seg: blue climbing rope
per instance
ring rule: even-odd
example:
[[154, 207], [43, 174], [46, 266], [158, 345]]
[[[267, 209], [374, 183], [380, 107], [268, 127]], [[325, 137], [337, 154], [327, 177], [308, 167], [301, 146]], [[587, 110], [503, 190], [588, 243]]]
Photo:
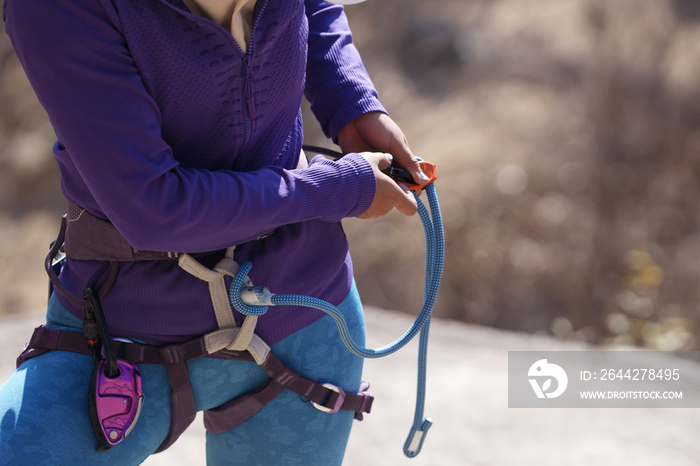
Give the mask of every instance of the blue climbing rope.
[[[430, 209], [430, 213], [417, 195], [418, 213], [423, 224], [426, 237], [427, 252], [425, 281], [423, 306], [415, 321], [403, 335], [393, 342], [380, 348], [371, 349], [358, 346], [351, 337], [345, 319], [335, 306], [320, 299], [302, 295], [272, 294], [266, 287], [243, 288], [243, 282], [253, 266], [249, 260], [242, 263], [231, 283], [229, 293], [231, 304], [238, 312], [250, 316], [258, 316], [264, 314], [270, 305], [304, 306], [320, 310], [330, 315], [336, 322], [342, 341], [351, 353], [364, 358], [380, 358], [391, 354], [402, 348], [420, 332], [419, 345], [417, 395], [414, 420], [403, 449], [406, 456], [415, 457], [420, 453], [426, 434], [432, 423], [431, 418], [424, 418], [424, 410], [426, 389], [427, 349], [430, 323], [433, 307], [439, 290], [443, 268], [445, 250], [443, 224], [438, 200], [434, 184], [430, 184], [425, 189]], [[241, 296], [243, 292], [248, 297], [244, 299], [257, 304], [246, 304]]]

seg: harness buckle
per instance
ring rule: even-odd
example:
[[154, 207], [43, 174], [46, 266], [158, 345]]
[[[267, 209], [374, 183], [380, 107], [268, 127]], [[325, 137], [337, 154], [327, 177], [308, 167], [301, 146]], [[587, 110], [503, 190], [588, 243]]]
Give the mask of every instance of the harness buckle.
[[328, 383], [324, 383], [320, 385], [326, 388], [339, 394], [337, 399], [333, 408], [329, 408], [317, 403], [311, 401], [311, 404], [317, 409], [324, 412], [331, 414], [336, 413], [340, 410], [343, 403], [346, 395], [343, 389], [332, 384]]

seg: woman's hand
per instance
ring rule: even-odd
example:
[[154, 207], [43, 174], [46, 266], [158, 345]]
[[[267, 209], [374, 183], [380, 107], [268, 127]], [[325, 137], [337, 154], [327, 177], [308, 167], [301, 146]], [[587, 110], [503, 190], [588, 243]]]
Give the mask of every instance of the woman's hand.
[[[417, 160], [413, 155], [402, 131], [389, 116], [381, 112], [370, 112], [354, 119], [338, 134], [338, 143], [343, 153], [356, 152], [366, 158], [373, 166], [377, 183], [377, 190], [372, 204], [368, 210], [358, 218], [371, 218], [385, 215], [394, 207], [406, 215], [411, 215], [415, 214], [417, 207], [412, 194], [402, 185], [397, 185], [392, 179], [380, 172], [391, 164], [393, 155], [394, 165], [404, 169], [411, 173], [415, 182], [421, 185], [425, 184], [430, 180], [421, 170]], [[405, 199], [409, 201], [410, 205], [405, 203]], [[383, 156], [377, 160], [376, 156]]]
[[390, 166], [392, 161], [392, 155], [378, 152], [360, 152], [359, 155], [365, 158], [371, 165], [375, 174], [376, 184], [376, 189], [374, 198], [369, 208], [356, 218], [366, 219], [380, 217], [386, 215], [391, 209], [395, 207], [404, 215], [411, 216], [415, 214], [417, 210], [417, 204], [415, 198], [405, 186], [398, 184], [392, 179], [380, 171]]
[[415, 183], [423, 185], [429, 181], [428, 177], [421, 171], [419, 164], [410, 149], [405, 136], [396, 123], [387, 115], [381, 112], [370, 112], [354, 119], [338, 133], [338, 143], [343, 153], [356, 152], [379, 152], [391, 154], [394, 158], [395, 166], [405, 169], [413, 175]]

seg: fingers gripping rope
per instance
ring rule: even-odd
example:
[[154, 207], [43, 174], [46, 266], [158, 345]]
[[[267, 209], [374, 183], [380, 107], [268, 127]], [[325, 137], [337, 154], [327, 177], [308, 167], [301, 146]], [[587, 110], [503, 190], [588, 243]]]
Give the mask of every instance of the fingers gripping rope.
[[251, 261], [247, 261], [242, 264], [234, 277], [229, 290], [231, 305], [240, 313], [250, 316], [259, 316], [266, 313], [269, 305], [305, 306], [323, 311], [335, 320], [341, 339], [350, 352], [362, 358], [380, 358], [396, 352], [408, 343], [420, 332], [419, 347], [417, 397], [414, 421], [404, 446], [405, 456], [414, 457], [418, 455], [432, 422], [429, 418], [424, 418], [427, 360], [427, 348], [430, 322], [434, 303], [439, 289], [443, 268], [445, 243], [441, 212], [434, 184], [430, 184], [425, 188], [430, 208], [430, 214], [417, 195], [418, 212], [424, 227], [427, 247], [426, 272], [423, 306], [415, 321], [403, 335], [393, 342], [380, 348], [370, 349], [357, 345], [352, 338], [343, 315], [332, 304], [317, 298], [299, 295], [272, 294], [266, 287], [242, 288], [245, 279], [252, 267]]

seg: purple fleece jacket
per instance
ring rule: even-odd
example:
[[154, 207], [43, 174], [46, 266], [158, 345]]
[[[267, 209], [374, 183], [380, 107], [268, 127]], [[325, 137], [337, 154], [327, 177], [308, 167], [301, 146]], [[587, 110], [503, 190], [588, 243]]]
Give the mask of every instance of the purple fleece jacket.
[[[254, 263], [250, 276], [255, 284], [268, 286], [273, 292], [312, 295], [337, 304], [348, 294], [352, 281], [352, 267], [340, 219], [362, 213], [370, 206], [376, 187], [371, 165], [354, 153], [335, 163], [316, 156], [307, 169], [296, 169], [302, 141], [301, 97], [305, 94], [326, 135], [333, 138], [352, 119], [370, 111], [384, 111], [352, 40], [346, 17], [341, 6], [315, 0], [257, 0], [252, 37], [246, 55], [227, 30], [208, 19], [190, 13], [182, 0], [5, 0], [3, 15], [7, 31], [21, 63], [59, 138], [53, 148], [61, 173], [62, 191], [68, 200], [113, 223], [135, 249], [188, 252], [212, 251], [239, 244], [234, 259]], [[137, 337], [153, 344], [179, 343], [217, 328], [207, 284], [181, 270], [175, 261], [122, 263], [115, 285], [102, 302], [113, 335]], [[259, 321], [256, 332], [271, 345], [323, 316], [319, 311], [295, 307], [272, 307]], [[78, 296], [102, 263], [68, 260], [59, 278]], [[59, 294], [59, 301], [79, 318], [83, 312]], [[203, 263], [212, 267], [223, 255], [210, 255]], [[272, 236], [263, 240], [254, 239], [276, 229]]]

